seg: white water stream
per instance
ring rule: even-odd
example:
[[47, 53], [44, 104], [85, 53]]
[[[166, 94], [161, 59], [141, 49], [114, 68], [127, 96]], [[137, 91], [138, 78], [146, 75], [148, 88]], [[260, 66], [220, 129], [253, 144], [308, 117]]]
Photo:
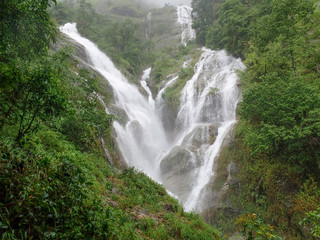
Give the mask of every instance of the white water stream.
[[137, 87], [129, 83], [128, 81], [114, 65], [108, 56], [99, 50], [95, 44], [80, 35], [77, 31], [75, 22], [74, 24], [67, 23], [59, 29], [71, 38], [84, 46], [90, 59], [90, 65], [104, 76], [108, 80], [114, 91], [114, 96], [117, 106], [125, 111], [129, 120], [125, 126], [120, 125], [117, 121], [113, 124], [117, 134], [117, 141], [128, 164], [142, 170], [156, 180], [160, 181], [159, 168], [160, 160], [157, 155], [169, 147], [162, 124], [154, 108], [139, 91]]
[[192, 27], [192, 21], [191, 14], [192, 8], [186, 5], [182, 5], [177, 7], [178, 23], [180, 23], [182, 28], [181, 41], [181, 43], [185, 46], [186, 46], [188, 41], [195, 39], [196, 36], [195, 31]]
[[150, 78], [151, 68], [147, 68], [149, 69], [146, 69], [143, 73], [141, 81], [140, 80], [141, 85], [147, 93], [148, 95], [148, 101], [150, 105], [154, 108], [155, 108], [155, 102], [153, 98], [152, 93], [150, 89], [147, 84], [147, 81], [146, 80]]
[[[203, 194], [203, 190], [213, 175], [214, 163], [224, 139], [235, 120], [235, 109], [240, 96], [237, 86], [237, 77], [234, 70], [244, 68], [241, 61], [228, 56], [224, 51], [214, 51], [203, 48], [203, 53], [195, 68], [195, 74], [187, 83], [182, 92], [181, 101], [175, 124], [175, 133], [173, 138], [169, 139], [169, 135], [165, 130], [161, 120], [163, 99], [162, 95], [168, 86], [178, 80], [178, 76], [173, 76], [159, 92], [154, 101], [147, 83], [152, 68], [145, 70], [140, 82], [149, 97], [145, 97], [136, 86], [130, 83], [121, 73], [107, 56], [99, 50], [95, 44], [80, 35], [77, 31], [75, 23], [61, 26], [59, 30], [84, 46], [90, 60], [89, 64], [106, 78], [113, 88], [115, 102], [118, 107], [124, 110], [129, 120], [124, 126], [115, 121], [114, 126], [117, 136], [116, 140], [128, 164], [143, 171], [155, 180], [164, 184], [166, 188], [179, 198], [188, 211], [194, 209], [200, 211]], [[182, 194], [172, 189], [166, 173], [160, 169], [164, 158], [170, 159], [171, 152], [177, 147], [185, 150], [189, 153], [193, 168], [190, 171], [192, 181], [185, 183], [190, 187]], [[191, 9], [185, 5], [178, 8], [178, 20], [183, 27], [182, 44], [195, 37], [191, 30]], [[213, 123], [219, 127], [215, 142], [210, 143], [210, 129]], [[201, 129], [200, 144], [196, 149], [192, 144], [197, 129]], [[174, 178], [170, 178], [179, 189], [179, 180]], [[184, 13], [188, 10], [188, 17]]]

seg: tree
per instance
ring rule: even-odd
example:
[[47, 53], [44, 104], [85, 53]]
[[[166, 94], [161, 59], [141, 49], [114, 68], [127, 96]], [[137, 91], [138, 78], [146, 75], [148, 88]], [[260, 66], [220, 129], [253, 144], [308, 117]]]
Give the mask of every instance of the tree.
[[50, 17], [47, 11], [47, 7], [51, 5], [51, 3], [56, 3], [56, 0], [35, 0], [31, 1], [19, 0], [0, 0], [0, 61], [6, 61], [10, 58], [19, 57], [27, 59], [31, 59], [35, 55], [40, 55], [44, 53], [48, 50], [49, 43], [55, 39], [56, 29], [50, 20]]
[[238, 227], [238, 229], [240, 233], [244, 238], [248, 240], [261, 239], [278, 240], [282, 239], [281, 237], [276, 235], [275, 232], [275, 227], [268, 224], [265, 224], [262, 219], [259, 218], [258, 219], [256, 213], [246, 215], [242, 215], [238, 217], [235, 223]]
[[0, 132], [5, 125], [15, 126], [17, 124], [16, 142], [19, 143], [23, 136], [35, 130], [39, 121], [44, 121], [52, 117], [56, 116], [62, 111], [64, 104], [63, 96], [58, 86], [58, 77], [57, 71], [52, 67], [53, 61], [47, 56], [50, 42], [55, 39], [56, 30], [50, 20], [47, 8], [52, 3], [56, 3], [56, 1], [42, 0], [29, 1], [17, 0], [4, 0], [0, 2], [0, 107]]
[[[307, 40], [300, 38], [306, 38], [308, 29], [305, 27], [310, 20], [310, 17], [315, 8], [314, 4], [315, 0], [307, 0], [303, 1], [299, 0], [273, 0], [271, 3], [269, 12], [261, 17], [253, 29], [253, 37], [252, 42], [257, 51], [262, 54], [268, 51], [271, 46], [278, 42], [281, 46], [278, 52], [279, 55], [286, 56], [291, 64], [291, 69], [296, 77], [298, 74], [298, 68], [296, 59], [297, 51], [297, 44], [299, 48], [303, 47], [305, 45], [309, 45]], [[296, 41], [300, 39], [300, 41]]]
[[106, 26], [104, 37], [108, 40], [109, 45], [108, 50], [108, 54], [111, 54], [115, 61], [119, 62], [123, 65], [125, 65], [126, 70], [133, 74], [141, 69], [142, 62], [147, 58], [149, 54], [148, 52], [152, 46], [149, 41], [142, 40], [138, 33], [139, 28], [138, 24], [134, 23], [130, 20], [126, 20], [123, 22], [114, 22]]
[[36, 129], [40, 121], [45, 121], [59, 114], [64, 108], [64, 99], [63, 95], [58, 87], [57, 80], [57, 72], [52, 68], [48, 62], [40, 64], [36, 62], [29, 62], [26, 64], [22, 62], [17, 62], [17, 65], [1, 63], [0, 92], [1, 107], [0, 116], [0, 130], [6, 124], [13, 125], [18, 122], [18, 128], [16, 138], [16, 142], [19, 142], [27, 134]]
[[223, 0], [193, 0], [191, 4], [193, 10], [192, 11], [193, 26], [191, 26], [195, 29], [197, 37], [197, 42], [202, 45], [205, 45], [205, 38], [207, 29], [212, 23], [215, 17], [213, 10], [213, 5], [219, 3], [223, 2]]
[[317, 88], [308, 85], [300, 78], [290, 78], [292, 79], [280, 80], [273, 82], [264, 82], [254, 84], [245, 92], [240, 112], [242, 117], [250, 122], [255, 127], [247, 135], [247, 142], [252, 149], [254, 153], [265, 152], [271, 155], [283, 156], [294, 165], [299, 165], [302, 169], [306, 169], [310, 173], [314, 173], [318, 178], [320, 175], [319, 161], [320, 153], [320, 120], [319, 116], [320, 110], [320, 97]]
[[240, 0], [228, 0], [222, 4], [219, 10], [217, 19], [209, 29], [206, 35], [206, 45], [212, 48], [225, 49], [237, 57], [244, 57], [244, 51], [246, 50], [250, 36], [250, 27], [252, 16], [252, 12], [248, 5]]
[[79, 30], [79, 32], [83, 32], [87, 30], [89, 26], [93, 23], [93, 20], [95, 15], [95, 11], [93, 8], [91, 3], [87, 3], [86, 0], [80, 0], [80, 5], [76, 13], [76, 18], [77, 26]]

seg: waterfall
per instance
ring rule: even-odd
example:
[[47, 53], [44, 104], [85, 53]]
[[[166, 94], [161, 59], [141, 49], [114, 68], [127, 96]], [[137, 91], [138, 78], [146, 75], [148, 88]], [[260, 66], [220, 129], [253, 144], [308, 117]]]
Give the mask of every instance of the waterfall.
[[146, 69], [143, 73], [141, 81], [140, 80], [141, 85], [147, 93], [148, 95], [148, 101], [150, 105], [154, 108], [155, 106], [155, 102], [152, 96], [152, 93], [150, 89], [147, 84], [147, 81], [146, 80], [150, 78], [151, 68], [147, 68], [149, 69]]
[[181, 39], [181, 43], [185, 46], [186, 46], [188, 41], [195, 39], [195, 31], [192, 27], [192, 20], [191, 16], [192, 8], [186, 5], [182, 5], [177, 7], [178, 23], [181, 24], [182, 30]]
[[72, 24], [68, 23], [63, 26], [59, 30], [84, 46], [90, 60], [90, 65], [104, 76], [108, 80], [114, 91], [114, 98], [117, 106], [123, 109], [126, 113], [129, 120], [124, 126], [117, 122], [113, 123], [117, 136], [116, 140], [128, 164], [142, 170], [154, 179], [160, 181], [159, 168], [160, 160], [158, 157], [164, 150], [168, 148], [168, 143], [164, 129], [155, 109], [154, 105], [150, 104], [146, 98], [140, 93], [137, 87], [129, 83], [128, 81], [114, 65], [108, 56], [99, 50], [95, 44], [80, 35], [77, 31], [75, 22]]
[[[146, 81], [150, 78], [151, 67], [145, 70], [140, 81], [142, 87], [148, 95], [143, 95], [135, 85], [129, 83], [108, 57], [98, 49], [96, 45], [80, 35], [77, 31], [75, 23], [61, 26], [59, 30], [84, 46], [89, 58], [89, 65], [103, 75], [113, 88], [115, 104], [125, 111], [128, 119], [126, 123], [114, 122], [113, 126], [115, 130], [117, 143], [122, 152], [127, 164], [143, 171], [155, 180], [163, 184], [168, 191], [179, 198], [186, 210], [202, 211], [202, 202], [205, 196], [205, 187], [213, 176], [215, 163], [217, 156], [225, 138], [232, 126], [236, 121], [235, 110], [240, 97], [240, 93], [237, 84], [236, 70], [245, 68], [240, 60], [229, 56], [223, 51], [214, 51], [203, 47], [201, 56], [194, 69], [194, 75], [186, 84], [181, 93], [180, 104], [174, 124], [176, 129], [169, 134], [165, 130], [161, 121], [162, 109], [164, 102], [163, 95], [168, 87], [180, 78], [176, 75], [169, 77], [154, 100]], [[187, 6], [177, 6], [178, 20], [182, 27], [182, 44], [186, 45], [187, 41], [194, 38], [194, 32], [191, 28], [191, 8]], [[182, 67], [190, 65], [190, 60], [184, 63]]]
[[152, 13], [150, 11], [145, 18], [146, 27], [145, 30], [145, 37], [148, 41], [149, 39], [149, 29], [148, 22], [151, 22], [152, 17]]
[[194, 69], [194, 75], [186, 84], [181, 93], [180, 105], [175, 124], [176, 128], [176, 137], [171, 149], [166, 153], [160, 165], [162, 176], [162, 181], [168, 190], [177, 195], [187, 211], [195, 210], [199, 212], [203, 210], [202, 202], [205, 197], [204, 189], [214, 175], [214, 166], [225, 137], [228, 133], [232, 126], [236, 121], [235, 111], [240, 97], [240, 92], [237, 86], [237, 82], [238, 78], [236, 74], [237, 70], [245, 68], [240, 60], [227, 55], [225, 51], [214, 51], [206, 48], [202, 48], [202, 54]]
[[158, 105], [162, 105], [164, 102], [163, 95], [167, 88], [173, 84], [177, 79], [178, 81], [178, 77], [177, 75], [173, 75], [168, 79], [170, 79], [165, 85], [158, 93], [156, 98], [156, 102]]

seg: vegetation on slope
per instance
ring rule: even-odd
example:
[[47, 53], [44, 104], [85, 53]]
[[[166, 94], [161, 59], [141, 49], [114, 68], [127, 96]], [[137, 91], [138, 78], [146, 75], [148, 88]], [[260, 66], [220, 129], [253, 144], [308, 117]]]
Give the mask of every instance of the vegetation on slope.
[[189, 65], [184, 68], [181, 63], [179, 71], [177, 71], [178, 75], [178, 79], [170, 86], [169, 86], [165, 92], [164, 97], [166, 101], [167, 106], [175, 112], [177, 112], [178, 108], [180, 104], [181, 91], [185, 86], [187, 82], [191, 79], [194, 74], [194, 67], [195, 65], [198, 61], [200, 57], [201, 52], [198, 48], [197, 51], [192, 44], [190, 44], [186, 47], [181, 47], [180, 55], [182, 51], [183, 52], [187, 52], [190, 54], [187, 56], [192, 57], [188, 60], [190, 61]]
[[[224, 48], [231, 53], [244, 59], [247, 69], [240, 74], [243, 91], [243, 101], [239, 107], [240, 121], [237, 127], [236, 143], [232, 157], [240, 167], [238, 175], [242, 184], [241, 191], [241, 205], [243, 213], [254, 212], [271, 224], [277, 226], [277, 231], [291, 239], [300, 239], [311, 238], [312, 234], [316, 236], [319, 225], [317, 216], [320, 203], [319, 187], [320, 133], [319, 128], [320, 124], [319, 63], [319, 11], [317, 1], [309, 0], [272, 0], [268, 1], [252, 0], [245, 1], [237, 0], [214, 1], [204, 0], [193, 0], [195, 26], [197, 31], [198, 42], [203, 43], [212, 48]], [[211, 11], [207, 11], [204, 7], [211, 6]]]
[[109, 15], [98, 14], [91, 3], [85, 0], [81, 0], [78, 4], [62, 2], [50, 9], [51, 15], [56, 19], [59, 24], [64, 24], [67, 22], [76, 22], [78, 31], [84, 36], [97, 44], [99, 48], [108, 54], [108, 55], [119, 68], [126, 73], [127, 76], [133, 78], [140, 74], [146, 63], [153, 61], [154, 55], [150, 54], [150, 51], [153, 47], [152, 42], [145, 39], [143, 34], [140, 33], [144, 31], [143, 26], [141, 21], [142, 17], [138, 19], [130, 16], [126, 16], [120, 20], [115, 20]]
[[[97, 75], [84, 69], [79, 69], [80, 64], [71, 57], [73, 50], [63, 49], [53, 53], [49, 47], [51, 41], [55, 40], [56, 30], [50, 19], [46, 9], [51, 1], [46, 0], [24, 1], [0, 1], [0, 60], [0, 185], [0, 239], [163, 239], [219, 239], [219, 233], [207, 224], [197, 215], [184, 212], [179, 203], [168, 195], [163, 187], [157, 184], [143, 174], [131, 169], [120, 172], [109, 165], [104, 157], [100, 140], [101, 136], [110, 135], [113, 116], [107, 115], [93, 91], [99, 93], [103, 84]], [[105, 92], [105, 100], [111, 97]], [[112, 145], [111, 138], [106, 145]], [[16, 34], [20, 39], [12, 38]]]

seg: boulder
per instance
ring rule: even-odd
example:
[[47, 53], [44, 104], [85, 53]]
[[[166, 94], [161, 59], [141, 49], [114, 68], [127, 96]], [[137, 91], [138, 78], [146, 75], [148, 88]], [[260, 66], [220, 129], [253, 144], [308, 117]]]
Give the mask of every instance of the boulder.
[[190, 133], [185, 137], [182, 143], [182, 146], [188, 146], [192, 149], [196, 148], [196, 149], [200, 148], [203, 144], [212, 145], [214, 142], [218, 134], [218, 130], [220, 126], [220, 124], [214, 123], [215, 124], [199, 126], [197, 127]]
[[207, 222], [215, 226], [218, 226], [219, 219], [221, 215], [227, 218], [231, 219], [238, 215], [240, 210], [233, 198], [238, 197], [240, 189], [240, 184], [238, 180], [235, 175], [237, 174], [238, 169], [237, 165], [233, 162], [231, 162], [226, 169], [227, 173], [227, 178], [223, 185], [220, 189], [215, 189], [215, 179], [212, 179], [205, 189], [205, 193], [203, 197], [203, 206], [201, 214]]
[[200, 164], [199, 159], [197, 159], [193, 153], [183, 147], [179, 146], [172, 149], [168, 155], [163, 159], [160, 165], [162, 180], [163, 185], [171, 192], [178, 196], [182, 201], [185, 200], [188, 194], [191, 190], [192, 183], [190, 184], [193, 180], [194, 175], [195, 171]]
[[180, 175], [195, 168], [198, 164], [195, 158], [193, 157], [191, 152], [183, 147], [179, 146], [173, 148], [170, 152], [162, 161], [160, 165], [161, 171], [163, 174], [172, 173]]
[[210, 125], [201, 125], [197, 127], [190, 133], [185, 136], [182, 142], [181, 146], [178, 146], [172, 149], [168, 155], [163, 159], [160, 165], [162, 177], [162, 183], [168, 190], [176, 195], [184, 202], [192, 189], [192, 182], [194, 181], [194, 177], [197, 175], [199, 168], [203, 162], [205, 151], [208, 146], [213, 144], [216, 138], [220, 124], [212, 124]]
[[127, 125], [128, 130], [129, 130], [134, 137], [139, 141], [143, 135], [143, 129], [140, 123], [138, 122], [140, 121], [135, 120], [134, 121], [130, 121]]
[[108, 107], [108, 109], [109, 113], [115, 116], [117, 120], [121, 125], [125, 125], [128, 121], [129, 119], [126, 112], [121, 108], [117, 106], [114, 104], [110, 104]]

